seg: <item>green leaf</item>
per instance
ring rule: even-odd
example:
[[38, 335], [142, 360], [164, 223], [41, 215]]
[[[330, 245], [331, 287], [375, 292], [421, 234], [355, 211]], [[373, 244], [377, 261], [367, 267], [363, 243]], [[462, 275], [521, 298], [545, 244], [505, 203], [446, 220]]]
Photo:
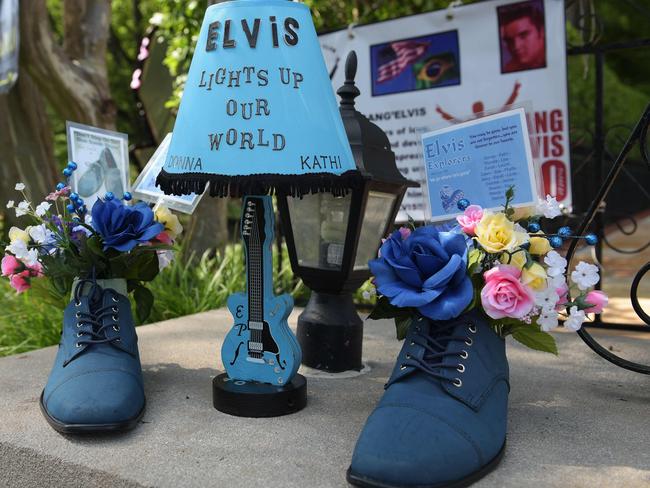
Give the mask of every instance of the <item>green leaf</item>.
[[412, 320], [412, 315], [409, 314], [408, 316], [398, 317], [395, 318], [396, 336], [398, 340], [402, 340], [407, 336], [408, 329], [411, 324]]
[[472, 275], [480, 272], [482, 268], [482, 263], [484, 255], [484, 252], [478, 249], [473, 249], [469, 252], [468, 259], [468, 271], [470, 275]]
[[140, 285], [141, 286], [136, 287], [134, 292], [134, 296], [136, 307], [136, 311], [138, 318], [140, 322], [144, 322], [149, 316], [151, 312], [153, 305], [154, 301], [154, 297], [151, 291], [144, 286]]
[[543, 331], [541, 331], [538, 325], [532, 324], [517, 328], [512, 334], [513, 338], [522, 344], [532, 349], [544, 352], [548, 352], [553, 354], [558, 355], [557, 345], [553, 336]]
[[368, 317], [370, 319], [374, 320], [394, 318], [399, 315], [402, 310], [392, 305], [387, 297], [383, 296], [379, 296], [377, 300], [374, 308]]
[[98, 256], [104, 257], [105, 255], [101, 241], [101, 240], [98, 236], [94, 236], [87, 239], [86, 243], [86, 247], [94, 254]]

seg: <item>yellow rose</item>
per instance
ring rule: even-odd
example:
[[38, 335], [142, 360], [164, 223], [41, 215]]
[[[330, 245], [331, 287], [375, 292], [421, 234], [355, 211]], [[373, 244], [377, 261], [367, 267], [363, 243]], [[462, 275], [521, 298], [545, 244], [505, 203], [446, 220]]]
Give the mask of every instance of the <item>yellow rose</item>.
[[503, 253], [500, 258], [501, 263], [511, 265], [516, 267], [519, 269], [523, 269], [527, 261], [527, 257], [525, 251], [519, 251], [510, 255], [506, 253]]
[[[542, 256], [547, 254], [551, 249], [550, 243], [547, 238], [543, 237], [539, 237], [531, 236], [530, 241], [530, 247], [529, 252], [534, 255]], [[541, 235], [541, 232], [537, 233]]]
[[505, 214], [501, 212], [494, 214], [486, 212], [482, 218], [476, 226], [476, 239], [485, 250], [491, 253], [496, 253], [506, 251], [512, 251], [517, 247], [526, 242], [528, 238], [528, 234], [519, 226], [515, 226], [514, 222], [510, 221]]
[[28, 244], [30, 239], [29, 232], [29, 227], [23, 230], [14, 226], [9, 231], [8, 235], [11, 243], [20, 240]]
[[535, 206], [527, 206], [515, 208], [515, 212], [512, 217], [514, 221], [518, 221], [524, 219], [526, 219], [535, 214]]
[[179, 221], [178, 217], [174, 214], [164, 205], [159, 205], [155, 212], [155, 217], [156, 221], [157, 221], [165, 226], [165, 230], [169, 235], [171, 239], [174, 239], [183, 232], [183, 228]]
[[538, 292], [547, 288], [547, 276], [546, 272], [542, 266], [538, 263], [533, 263], [531, 267], [523, 269], [521, 279], [523, 284], [527, 285]]

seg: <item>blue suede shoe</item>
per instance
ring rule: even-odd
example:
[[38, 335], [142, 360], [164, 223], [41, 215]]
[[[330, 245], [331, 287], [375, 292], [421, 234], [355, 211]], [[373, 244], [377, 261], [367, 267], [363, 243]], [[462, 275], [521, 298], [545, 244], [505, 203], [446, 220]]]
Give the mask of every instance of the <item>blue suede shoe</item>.
[[370, 416], [357, 442], [347, 480], [357, 486], [379, 488], [430, 488], [467, 486], [486, 474], [498, 464], [505, 448], [509, 370], [505, 352], [505, 342], [494, 333], [479, 313], [473, 312], [447, 322], [434, 322], [420, 316], [411, 326], [384, 394], [377, 407]]
[[122, 290], [102, 287], [100, 281], [82, 280], [75, 285], [74, 298], [65, 310], [61, 340], [53, 368], [40, 400], [41, 409], [46, 419], [57, 431], [65, 433], [80, 433], [127, 430], [135, 426], [144, 413], [145, 401], [141, 368], [133, 320], [124, 282], [110, 279], [112, 285], [123, 284]]

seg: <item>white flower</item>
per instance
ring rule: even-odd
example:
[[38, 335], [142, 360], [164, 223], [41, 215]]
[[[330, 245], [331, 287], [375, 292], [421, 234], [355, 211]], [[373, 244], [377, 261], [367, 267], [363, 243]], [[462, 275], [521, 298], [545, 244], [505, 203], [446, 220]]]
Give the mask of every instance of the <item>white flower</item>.
[[89, 226], [92, 226], [92, 217], [89, 213], [85, 215], [84, 219], [84, 223]]
[[530, 241], [530, 237], [528, 231], [522, 227], [519, 223], [515, 223], [514, 225], [514, 229], [519, 239], [519, 245], [525, 244], [529, 242]]
[[164, 20], [164, 16], [161, 12], [157, 12], [152, 15], [152, 16], [149, 21], [150, 25], [160, 26]]
[[556, 305], [559, 300], [558, 294], [556, 292], [555, 288], [551, 287], [547, 287], [546, 289], [540, 292], [535, 292], [535, 305], [541, 308], [543, 313], [548, 311], [555, 310]]
[[558, 326], [558, 312], [554, 310], [543, 310], [537, 319], [537, 322], [540, 326], [542, 331], [548, 332], [554, 329]]
[[9, 209], [13, 208], [15, 204], [14, 200], [11, 200], [7, 202], [6, 208]]
[[45, 201], [41, 203], [36, 207], [35, 212], [36, 216], [41, 217], [42, 217], [48, 212], [52, 205], [49, 203]]
[[30, 249], [22, 259], [23, 263], [27, 266], [31, 267], [35, 266], [38, 262], [38, 251], [35, 249]]
[[552, 195], [547, 195], [545, 200], [540, 199], [537, 205], [536, 211], [540, 214], [547, 218], [552, 219], [562, 214], [561, 208], [555, 197], [550, 196]]
[[16, 217], [20, 217], [29, 213], [30, 204], [26, 201], [21, 201], [15, 209]]
[[163, 270], [165, 268], [170, 265], [174, 258], [174, 251], [170, 250], [158, 250], [157, 254], [159, 265], [159, 270]]
[[18, 239], [10, 243], [11, 244], [5, 248], [18, 259], [23, 259], [28, 255], [28, 250], [26, 242], [22, 240]]
[[565, 278], [563, 274], [557, 276], [549, 277], [549, 285], [547, 286], [557, 289], [566, 287], [566, 282]]
[[570, 307], [570, 317], [566, 319], [564, 323], [564, 327], [570, 330], [575, 331], [579, 330], [586, 319], [585, 311], [579, 310], [576, 306]]
[[25, 184], [20, 182], [18, 183], [16, 183], [15, 188], [16, 191], [24, 191], [25, 189]]
[[547, 273], [548, 276], [553, 277], [563, 275], [566, 269], [567, 265], [567, 260], [556, 251], [552, 250], [547, 253], [544, 259], [544, 263], [548, 266]]
[[584, 262], [580, 262], [571, 274], [571, 280], [577, 285], [579, 289], [584, 291], [598, 283], [599, 279], [599, 268], [595, 265]]
[[50, 244], [53, 240], [53, 234], [44, 224], [40, 224], [42, 225], [31, 227], [29, 230], [29, 234], [32, 239], [38, 244]]

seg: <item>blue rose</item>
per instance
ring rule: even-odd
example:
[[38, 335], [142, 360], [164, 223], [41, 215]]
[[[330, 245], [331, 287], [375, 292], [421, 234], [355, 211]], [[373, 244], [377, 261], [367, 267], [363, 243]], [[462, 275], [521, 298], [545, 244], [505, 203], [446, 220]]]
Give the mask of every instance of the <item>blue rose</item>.
[[467, 270], [467, 260], [468, 250], [464, 235], [452, 232], [441, 232], [430, 226], [417, 228], [409, 237], [403, 240], [399, 231], [394, 232], [383, 244], [380, 249], [380, 257], [369, 262], [370, 269], [375, 277], [375, 282], [378, 292], [388, 298], [391, 304], [397, 307], [413, 307], [418, 309], [421, 314], [433, 320], [447, 320], [459, 316], [473, 299], [473, 286]]
[[164, 230], [164, 226], [154, 220], [154, 214], [147, 204], [141, 202], [133, 206], [126, 206], [121, 201], [115, 200], [105, 201], [99, 198], [92, 207], [92, 227], [103, 237], [105, 251], [111, 248], [121, 252], [128, 252], [138, 245], [150, 241]]

